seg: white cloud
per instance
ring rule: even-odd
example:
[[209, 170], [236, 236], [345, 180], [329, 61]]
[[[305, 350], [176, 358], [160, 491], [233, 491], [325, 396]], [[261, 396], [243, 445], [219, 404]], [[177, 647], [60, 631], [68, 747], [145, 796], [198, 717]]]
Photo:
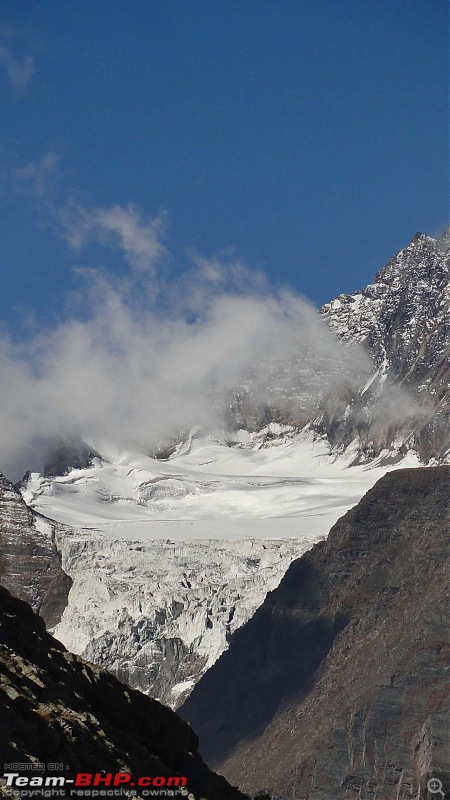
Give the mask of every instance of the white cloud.
[[165, 220], [161, 214], [145, 223], [135, 205], [129, 204], [126, 208], [116, 205], [108, 209], [98, 209], [93, 216], [93, 232], [106, 242], [117, 243], [124, 254], [129, 264], [136, 269], [146, 271], [152, 271], [155, 264], [164, 253], [165, 249], [161, 243], [160, 238], [165, 228]]
[[165, 230], [164, 216], [146, 219], [134, 205], [99, 208], [73, 199], [57, 202], [58, 161], [51, 152], [17, 173], [18, 181], [32, 191], [49, 216], [55, 229], [77, 252], [95, 242], [106, 246], [124, 259], [129, 268], [115, 277], [101, 269], [78, 269], [84, 284], [81, 313], [19, 345], [0, 337], [0, 438], [2, 442], [2, 470], [16, 479], [28, 468], [41, 469], [50, 438], [62, 433], [79, 435], [95, 448], [102, 440], [121, 448], [147, 450], [192, 425], [221, 426], [227, 395], [236, 386], [245, 386], [248, 397], [258, 404], [266, 401], [283, 403], [287, 397], [291, 414], [324, 395], [332, 396], [336, 387], [361, 385], [373, 365], [359, 348], [345, 349], [334, 338], [313, 307], [290, 291], [274, 292], [263, 275], [248, 268], [231, 249], [209, 259], [189, 250], [188, 261], [169, 276], [166, 268], [171, 260], [162, 240]]
[[0, 28], [0, 62], [5, 67], [7, 75], [11, 84], [16, 91], [21, 92], [25, 90], [36, 68], [34, 58], [29, 55], [19, 56], [15, 51], [12, 45], [12, 41], [15, 37], [14, 33], [11, 29], [5, 28]]
[[25, 166], [14, 171], [14, 185], [17, 191], [30, 195], [38, 202], [47, 208], [53, 208], [55, 188], [59, 178], [58, 170], [59, 164], [59, 159], [56, 153], [49, 151], [40, 158], [25, 165]]
[[[123, 284], [98, 271], [84, 271], [83, 277], [86, 282], [84, 320], [74, 317], [17, 346], [4, 337], [0, 349], [0, 436], [2, 443], [2, 470], [15, 479], [28, 468], [41, 468], [48, 442], [54, 434], [75, 432], [93, 445], [103, 440], [122, 448], [147, 450], [179, 430], [198, 423], [213, 426], [222, 425], [220, 400], [235, 386], [248, 379], [249, 371], [257, 364], [256, 383], [259, 398], [270, 391], [274, 378], [280, 383], [279, 365], [295, 355], [299, 363], [310, 350], [317, 361], [341, 359], [341, 350], [311, 307], [290, 293], [279, 295], [243, 289], [230, 278], [230, 264], [214, 258], [216, 292], [205, 286], [203, 263], [199, 272], [189, 268], [180, 281], [204, 302], [193, 317], [184, 299], [176, 302], [155, 303], [153, 290], [143, 291], [147, 280], [152, 287], [152, 275], [132, 272], [124, 290]], [[312, 391], [305, 373], [304, 392]], [[324, 369], [321, 380], [328, 381]]]
[[15, 186], [18, 191], [32, 196], [45, 211], [57, 235], [63, 238], [75, 251], [79, 251], [90, 243], [98, 242], [121, 253], [128, 265], [134, 270], [156, 276], [156, 268], [167, 253], [162, 241], [166, 228], [166, 215], [162, 212], [155, 217], [145, 220], [136, 206], [130, 203], [125, 206], [117, 204], [108, 208], [97, 207], [81, 202], [75, 195], [61, 199], [57, 190], [60, 178], [59, 159], [55, 152], [49, 151], [40, 158], [15, 171]]

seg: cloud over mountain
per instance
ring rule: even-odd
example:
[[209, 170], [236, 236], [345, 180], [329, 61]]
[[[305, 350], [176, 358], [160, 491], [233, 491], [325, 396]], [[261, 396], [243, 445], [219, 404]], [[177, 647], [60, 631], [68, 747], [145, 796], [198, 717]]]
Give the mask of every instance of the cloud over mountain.
[[276, 365], [303, 351], [308, 358], [342, 360], [344, 351], [307, 301], [287, 290], [273, 291], [262, 274], [250, 270], [231, 250], [208, 259], [194, 252], [187, 253], [185, 265], [173, 272], [170, 255], [164, 241], [165, 221], [162, 215], [146, 220], [135, 206], [90, 207], [72, 199], [57, 203], [53, 187], [58, 163], [49, 153], [41, 162], [30, 164], [17, 174], [22, 186], [27, 185], [59, 233], [78, 254], [92, 243], [108, 248], [122, 265], [119, 275], [102, 268], [77, 268], [81, 288], [78, 299], [61, 322], [16, 342], [5, 333], [1, 345], [0, 433], [3, 443], [3, 467], [8, 475], [17, 476], [25, 467], [40, 467], [48, 439], [63, 432], [74, 432], [96, 444], [104, 440], [122, 447], [147, 449], [191, 424], [221, 425], [216, 398], [243, 381], [252, 366], [257, 365], [259, 390], [263, 395]]

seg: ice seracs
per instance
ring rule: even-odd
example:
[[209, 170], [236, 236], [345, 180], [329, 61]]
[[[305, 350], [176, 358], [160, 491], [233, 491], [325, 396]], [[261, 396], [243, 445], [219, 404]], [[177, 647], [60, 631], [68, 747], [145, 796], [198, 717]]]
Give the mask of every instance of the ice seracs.
[[69, 471], [67, 475], [45, 478], [32, 474], [23, 492], [30, 506], [66, 525], [55, 534], [63, 568], [73, 581], [68, 604], [54, 634], [67, 646], [84, 657], [113, 671], [123, 680], [177, 708], [200, 678], [226, 648], [231, 635], [252, 616], [267, 594], [277, 586], [290, 563], [328, 533], [329, 528], [385, 472], [385, 468], [348, 468], [346, 460], [333, 457], [326, 442], [309, 431], [297, 432], [290, 426], [272, 426], [256, 434], [245, 432], [234, 437], [233, 447], [225, 436], [191, 438], [166, 462], [137, 454], [122, 454], [110, 460], [95, 459], [91, 467]]

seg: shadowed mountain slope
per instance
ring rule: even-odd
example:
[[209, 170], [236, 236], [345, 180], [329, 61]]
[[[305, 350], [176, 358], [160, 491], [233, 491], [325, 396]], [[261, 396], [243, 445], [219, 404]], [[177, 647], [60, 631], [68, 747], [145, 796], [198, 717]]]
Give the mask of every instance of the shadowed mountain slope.
[[416, 798], [431, 769], [446, 769], [448, 756], [448, 694], [446, 670], [448, 666], [448, 529], [450, 467], [397, 470], [383, 477], [358, 504], [335, 524], [327, 538], [292, 564], [278, 588], [270, 594], [252, 619], [232, 637], [229, 649], [201, 680], [179, 713], [198, 730], [203, 756], [247, 790], [269, 789], [284, 797], [320, 800]]

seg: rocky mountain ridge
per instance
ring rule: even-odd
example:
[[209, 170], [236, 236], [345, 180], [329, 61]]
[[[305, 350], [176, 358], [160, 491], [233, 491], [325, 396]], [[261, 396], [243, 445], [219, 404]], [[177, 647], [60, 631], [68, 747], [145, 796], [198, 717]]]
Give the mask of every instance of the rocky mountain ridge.
[[449, 398], [449, 386], [445, 379], [444, 370], [450, 354], [450, 319], [449, 230], [439, 240], [417, 232], [410, 244], [389, 261], [387, 265], [376, 274], [374, 283], [350, 295], [340, 295], [319, 310], [336, 336], [350, 344], [359, 343], [364, 345], [370, 353], [376, 366], [384, 375], [408, 387], [418, 395], [428, 392], [438, 403]]
[[[320, 309], [322, 315], [335, 335], [349, 346], [360, 345], [369, 353], [376, 368], [371, 380], [343, 415], [335, 417], [326, 412], [318, 427], [325, 430], [331, 442], [341, 447], [346, 446], [355, 434], [359, 437], [363, 457], [379, 452], [381, 444], [389, 448], [397, 437], [397, 450], [414, 449], [425, 464], [430, 460], [445, 461], [450, 453], [449, 432], [450, 394], [449, 370], [450, 358], [450, 237], [449, 228], [440, 238], [435, 239], [418, 232], [409, 245], [392, 258], [385, 267], [376, 274], [374, 283], [350, 295], [341, 295]], [[389, 383], [407, 393], [402, 396], [393, 391], [382, 406], [388, 418], [388, 424], [378, 417], [377, 406]], [[412, 408], [407, 409], [409, 396]], [[418, 406], [414, 412], [412, 402]]]
[[265, 403], [258, 402], [260, 380], [257, 367], [244, 386], [236, 389], [225, 414], [230, 427], [262, 428], [272, 422], [291, 424], [298, 428], [308, 425], [328, 440], [336, 453], [353, 453], [353, 463], [368, 463], [384, 454], [387, 463], [400, 458], [408, 451], [415, 451], [423, 463], [441, 463], [448, 460], [450, 452], [449, 424], [450, 402], [449, 372], [450, 346], [450, 287], [449, 272], [450, 238], [448, 231], [437, 240], [420, 233], [376, 274], [374, 283], [350, 295], [341, 295], [319, 309], [320, 315], [343, 348], [332, 348], [331, 343], [308, 356], [308, 347], [299, 343], [299, 355], [278, 366], [270, 378], [271, 387], [265, 394]]
[[233, 636], [228, 650], [202, 679], [179, 712], [198, 729], [203, 753], [228, 776], [250, 791], [263, 790], [289, 800], [374, 800], [397, 800], [426, 797], [426, 778], [448, 768], [448, 526], [450, 466], [395, 471], [385, 476], [333, 528], [327, 538], [292, 564], [276, 591], [271, 592], [253, 618]]
[[[4, 764], [59, 763], [64, 764], [63, 775], [68, 778], [79, 772], [128, 772], [135, 780], [142, 776], [187, 777], [186, 795], [214, 800], [238, 800], [244, 796], [209, 769], [198, 754], [198, 739], [190, 727], [166, 707], [120, 683], [116, 678], [70, 653], [46, 632], [43, 620], [33, 613], [29, 605], [13, 597], [0, 586], [0, 759]], [[169, 790], [166, 796], [173, 796], [174, 792]]]

